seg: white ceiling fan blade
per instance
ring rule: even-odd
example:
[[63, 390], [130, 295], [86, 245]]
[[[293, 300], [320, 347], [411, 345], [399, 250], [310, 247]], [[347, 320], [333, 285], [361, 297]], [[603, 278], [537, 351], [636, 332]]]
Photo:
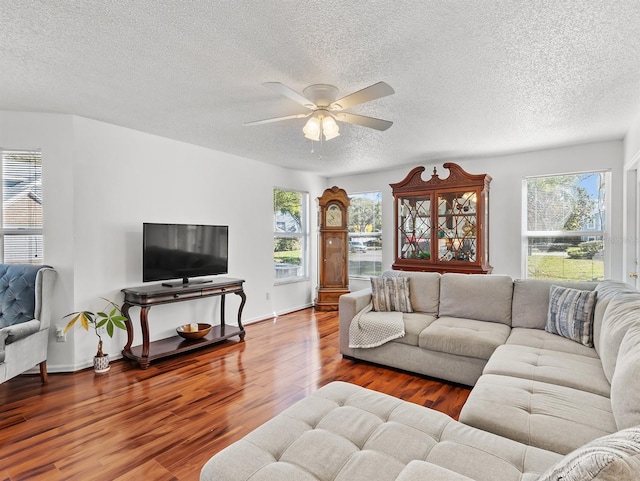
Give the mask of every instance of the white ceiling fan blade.
[[316, 105], [311, 101], [305, 97], [290, 88], [279, 82], [266, 82], [262, 84], [268, 88], [294, 101], [307, 108], [311, 109], [315, 109]]
[[336, 121], [337, 120], [370, 128], [375, 129], [381, 131], [385, 131], [393, 125], [393, 121], [389, 121], [350, 113], [343, 112], [335, 114]]
[[346, 96], [333, 102], [329, 108], [332, 110], [344, 110], [363, 103], [367, 102], [393, 94], [395, 92], [392, 87], [384, 82], [379, 82], [377, 83]]
[[260, 125], [263, 124], [291, 119], [304, 118], [308, 117], [312, 112], [304, 114], [295, 114], [287, 116], [272, 118], [254, 121], [244, 123], [243, 125], [246, 126]]

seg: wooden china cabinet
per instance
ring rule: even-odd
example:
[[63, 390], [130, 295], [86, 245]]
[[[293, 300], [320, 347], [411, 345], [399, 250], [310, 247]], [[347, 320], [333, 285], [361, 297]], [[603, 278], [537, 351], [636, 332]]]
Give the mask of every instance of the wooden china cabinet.
[[345, 190], [335, 186], [325, 190], [322, 196], [318, 198], [318, 210], [319, 238], [318, 247], [319, 269], [319, 281], [317, 295], [314, 304], [316, 310], [323, 311], [329, 311], [338, 310], [338, 300], [340, 296], [349, 292], [348, 265], [348, 208], [350, 204], [350, 200]]
[[425, 167], [416, 167], [400, 182], [391, 184], [395, 207], [395, 261], [392, 267], [397, 270], [471, 273], [486, 274], [492, 271], [489, 261], [489, 185], [492, 178], [486, 174], [471, 175], [454, 163], [446, 163], [442, 166], [449, 171], [449, 176], [444, 179], [439, 178], [435, 166], [430, 180], [424, 181], [422, 177]]

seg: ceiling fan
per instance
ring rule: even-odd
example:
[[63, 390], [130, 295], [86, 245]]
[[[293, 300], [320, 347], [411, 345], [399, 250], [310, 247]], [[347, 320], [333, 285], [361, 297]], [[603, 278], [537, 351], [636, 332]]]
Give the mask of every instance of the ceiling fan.
[[305, 88], [302, 95], [279, 82], [265, 82], [264, 86], [296, 102], [310, 110], [310, 112], [260, 120], [244, 123], [245, 126], [257, 125], [285, 120], [311, 117], [304, 126], [303, 131], [306, 138], [317, 141], [323, 136], [326, 141], [339, 136], [339, 128], [335, 120], [383, 131], [387, 130], [394, 122], [351, 113], [343, 112], [348, 108], [393, 94], [393, 88], [384, 82], [379, 82], [336, 100], [338, 90], [335, 86], [324, 84], [314, 84]]

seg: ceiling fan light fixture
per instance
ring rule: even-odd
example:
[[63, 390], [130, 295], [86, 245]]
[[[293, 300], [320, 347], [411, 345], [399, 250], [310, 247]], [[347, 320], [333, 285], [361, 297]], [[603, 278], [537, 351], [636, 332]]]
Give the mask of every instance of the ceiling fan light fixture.
[[307, 122], [304, 127], [303, 130], [304, 135], [307, 139], [315, 141], [319, 141], [321, 133], [322, 126], [321, 125], [320, 119], [313, 115]]
[[355, 106], [396, 93], [385, 81], [376, 83], [336, 100], [338, 89], [334, 86], [326, 84], [314, 84], [305, 88], [302, 95], [290, 88], [278, 82], [265, 82], [263, 85], [307, 108], [312, 112], [282, 116], [250, 122], [247, 122], [243, 125], [257, 125], [291, 119], [309, 118], [303, 128], [304, 137], [312, 141], [329, 140], [341, 135], [336, 120], [377, 130], [384, 131], [392, 126], [394, 122], [342, 111]]
[[322, 130], [325, 140], [330, 140], [340, 135], [339, 132], [339, 128], [335, 120], [330, 114], [322, 118]]

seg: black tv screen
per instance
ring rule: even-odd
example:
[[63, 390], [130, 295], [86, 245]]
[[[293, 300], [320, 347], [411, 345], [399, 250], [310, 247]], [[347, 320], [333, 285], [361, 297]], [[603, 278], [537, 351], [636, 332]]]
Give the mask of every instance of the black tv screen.
[[182, 283], [187, 285], [189, 277], [196, 277], [221, 274], [226, 274], [228, 270], [228, 226], [211, 225], [179, 224], [143, 223], [143, 282], [182, 278]]

